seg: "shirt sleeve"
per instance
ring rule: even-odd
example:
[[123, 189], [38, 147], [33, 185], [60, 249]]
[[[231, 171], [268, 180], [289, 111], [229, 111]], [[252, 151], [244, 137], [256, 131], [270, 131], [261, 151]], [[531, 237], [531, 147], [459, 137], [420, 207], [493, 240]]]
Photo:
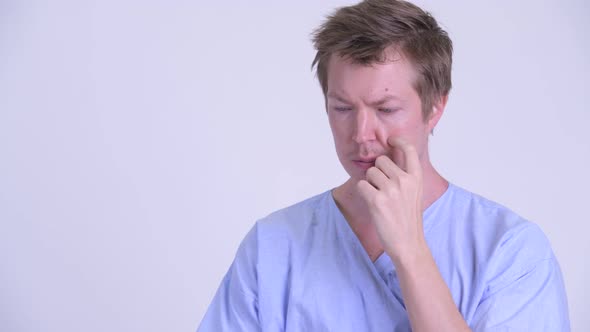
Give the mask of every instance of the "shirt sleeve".
[[257, 252], [258, 248], [256, 227], [255, 225], [246, 236], [242, 242], [236, 254], [235, 258], [228, 271], [224, 277], [206, 313], [196, 332], [250, 331], [260, 331], [258, 316], [257, 283], [256, 263], [257, 265]]
[[533, 225], [522, 230], [504, 240], [492, 262], [494, 270], [490, 275], [488, 285], [475, 313], [472, 326], [473, 331], [481, 332], [504, 331], [552, 331], [566, 332], [570, 330], [567, 300], [562, 275], [557, 261], [550, 247], [548, 240], [539, 228]]

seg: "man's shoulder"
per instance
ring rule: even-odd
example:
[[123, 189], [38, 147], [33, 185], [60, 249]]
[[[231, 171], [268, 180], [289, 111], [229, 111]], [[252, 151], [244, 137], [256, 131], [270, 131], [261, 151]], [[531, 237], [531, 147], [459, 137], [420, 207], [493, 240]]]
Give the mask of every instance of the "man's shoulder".
[[550, 244], [546, 236], [540, 227], [535, 223], [527, 219], [508, 207], [502, 204], [462, 188], [454, 186], [454, 199], [450, 206], [455, 208], [455, 218], [458, 214], [463, 218], [457, 218], [454, 220], [460, 220], [465, 231], [474, 236], [474, 239], [480, 243], [488, 241], [490, 245], [498, 249], [517, 251], [524, 247], [535, 248], [538, 253], [546, 257], [550, 255]]
[[475, 226], [483, 227], [487, 224], [492, 227], [497, 228], [511, 229], [517, 227], [525, 227], [529, 226], [533, 223], [503, 204], [458, 186], [450, 184], [452, 192], [452, 197], [449, 202], [447, 208], [453, 212], [464, 217], [465, 221], [471, 223]]
[[307, 217], [316, 212], [316, 210], [326, 206], [326, 202], [330, 195], [330, 191], [326, 191], [310, 197], [298, 202], [277, 210], [260, 219], [258, 223], [278, 223], [288, 221], [294, 218]]
[[330, 207], [331, 191], [329, 190], [275, 211], [257, 221], [257, 226], [260, 233], [276, 235], [280, 233], [284, 234], [301, 233], [310, 227], [316, 225], [321, 221], [326, 219]]

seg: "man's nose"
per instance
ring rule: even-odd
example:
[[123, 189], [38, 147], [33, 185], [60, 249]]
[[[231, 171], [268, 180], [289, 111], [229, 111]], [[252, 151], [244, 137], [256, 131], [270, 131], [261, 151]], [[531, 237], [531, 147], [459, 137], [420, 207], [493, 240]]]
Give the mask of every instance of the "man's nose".
[[375, 126], [376, 124], [375, 114], [370, 110], [362, 108], [364, 109], [357, 109], [355, 116], [354, 130], [353, 139], [356, 143], [361, 143], [373, 140], [376, 138], [375, 132], [376, 130]]

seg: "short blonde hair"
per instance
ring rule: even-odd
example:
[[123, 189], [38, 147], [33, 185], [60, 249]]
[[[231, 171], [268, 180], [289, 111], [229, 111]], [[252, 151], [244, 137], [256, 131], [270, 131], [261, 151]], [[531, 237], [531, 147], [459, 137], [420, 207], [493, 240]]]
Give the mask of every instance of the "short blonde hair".
[[411, 62], [417, 74], [417, 78], [413, 85], [421, 100], [423, 117], [427, 119], [435, 103], [449, 94], [451, 88], [452, 42], [447, 34], [429, 13], [406, 1], [390, 0], [366, 0], [354, 5], [337, 9], [313, 34], [313, 42], [317, 52], [312, 64], [312, 69], [317, 66], [316, 73], [325, 97], [328, 89], [327, 69], [330, 57], [335, 54], [351, 60], [356, 63], [368, 65], [385, 62], [385, 48], [393, 47]]

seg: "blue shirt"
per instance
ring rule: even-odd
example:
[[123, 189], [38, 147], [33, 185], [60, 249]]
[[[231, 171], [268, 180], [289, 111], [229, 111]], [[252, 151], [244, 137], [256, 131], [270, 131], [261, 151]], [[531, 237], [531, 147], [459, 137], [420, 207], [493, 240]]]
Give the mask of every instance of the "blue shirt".
[[[243, 331], [410, 331], [410, 325], [394, 264], [386, 253], [372, 262], [335, 203], [330, 190], [290, 207], [280, 210], [257, 222], [242, 242], [235, 257], [200, 325], [198, 332]], [[539, 227], [500, 205], [451, 184], [444, 194], [424, 211], [423, 218], [425, 237], [440, 271], [462, 316], [473, 331], [570, 331], [566, 296], [560, 268], [547, 239]]]

